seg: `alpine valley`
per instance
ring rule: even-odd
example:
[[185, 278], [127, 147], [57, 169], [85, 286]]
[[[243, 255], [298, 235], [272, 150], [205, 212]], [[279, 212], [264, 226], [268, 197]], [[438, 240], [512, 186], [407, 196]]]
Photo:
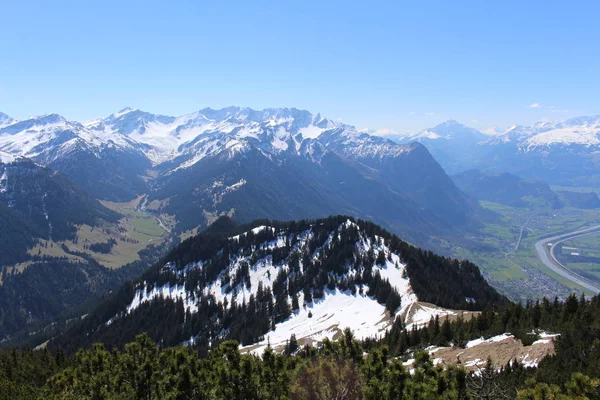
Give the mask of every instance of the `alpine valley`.
[[[8, 211], [1, 216], [12, 229], [2, 230], [0, 246], [11, 250], [0, 254], [1, 276], [0, 297], [20, 305], [1, 309], [0, 336], [12, 335], [25, 327], [43, 328], [57, 315], [69, 318], [73, 303], [84, 303], [86, 290], [99, 295], [112, 285], [135, 276], [165, 250], [200, 231], [224, 214], [243, 224], [258, 218], [289, 220], [343, 214], [375, 221], [411, 242], [448, 253], [447, 244], [470, 243], [468, 232], [481, 225], [479, 220], [490, 216], [477, 202], [459, 190], [422, 144], [399, 145], [390, 140], [360, 132], [356, 128], [298, 109], [269, 109], [258, 111], [246, 108], [231, 107], [219, 110], [207, 109], [178, 117], [162, 116], [128, 108], [99, 120], [83, 123], [69, 121], [56, 113], [17, 121], [3, 115], [0, 130], [1, 206]], [[79, 278], [61, 281], [56, 262]], [[44, 300], [50, 296], [57, 301], [51, 308]]]
[[100, 120], [85, 123], [71, 122], [56, 114], [14, 122], [8, 118], [0, 131], [0, 150], [24, 157], [61, 172], [97, 199], [124, 202], [143, 196], [139, 206], [174, 218], [173, 231], [182, 232], [204, 227], [221, 215], [235, 216], [239, 222], [262, 217], [285, 219], [313, 217], [342, 213], [368, 218], [378, 222], [411, 240], [423, 244], [433, 236], [457, 236], [460, 231], [476, 224], [476, 216], [482, 209], [458, 189], [424, 147], [418, 144], [398, 145], [389, 140], [359, 132], [355, 128], [297, 109], [268, 109], [260, 111], [244, 108], [231, 107], [220, 110], [206, 109], [179, 117], [156, 115], [128, 108]]

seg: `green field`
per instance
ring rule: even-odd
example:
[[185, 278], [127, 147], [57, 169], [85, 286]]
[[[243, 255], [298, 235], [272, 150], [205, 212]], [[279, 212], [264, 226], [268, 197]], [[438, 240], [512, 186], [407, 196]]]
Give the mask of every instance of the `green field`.
[[[563, 264], [567, 267], [582, 275], [594, 280], [600, 280], [600, 233], [577, 237], [562, 242], [561, 256]], [[578, 256], [574, 256], [575, 252]], [[586, 257], [583, 259], [578, 257]]]
[[563, 242], [563, 247], [570, 247], [574, 249], [578, 249], [578, 252], [593, 257], [600, 257], [600, 233], [591, 235], [583, 236], [568, 240]]
[[160, 226], [155, 218], [151, 217], [147, 217], [141, 218], [137, 218], [129, 219], [134, 228], [136, 232], [146, 235], [154, 237], [162, 237], [164, 234], [164, 230]]

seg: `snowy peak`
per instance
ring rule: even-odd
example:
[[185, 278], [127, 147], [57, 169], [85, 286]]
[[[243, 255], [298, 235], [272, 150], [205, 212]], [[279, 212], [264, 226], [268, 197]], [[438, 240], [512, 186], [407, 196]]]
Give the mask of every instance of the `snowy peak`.
[[438, 139], [451, 140], [467, 142], [477, 142], [485, 139], [486, 135], [476, 129], [468, 127], [454, 120], [449, 120], [431, 128], [420, 132], [414, 136], [414, 140], [427, 139], [435, 140]]
[[527, 151], [542, 147], [579, 145], [587, 147], [600, 145], [600, 115], [573, 118], [562, 121], [541, 121], [529, 126], [514, 125], [506, 129], [499, 129], [495, 127], [486, 130], [485, 133], [466, 126], [454, 120], [449, 120], [428, 129], [412, 134], [390, 135], [396, 142], [405, 143], [412, 141], [424, 142], [429, 146], [434, 146], [433, 141], [452, 141], [456, 144], [480, 145], [513, 144], [522, 150]]
[[74, 148], [89, 140], [94, 141], [94, 136], [82, 134], [85, 128], [77, 122], [69, 122], [63, 117], [57, 114], [49, 114], [20, 121], [7, 126], [0, 128], [0, 149], [15, 154], [35, 159], [41, 157], [43, 162], [50, 161], [42, 155], [55, 152], [59, 149], [67, 150], [67, 148]]
[[181, 168], [192, 165], [208, 155], [251, 147], [256, 147], [268, 153], [277, 153], [283, 151], [296, 151], [300, 146], [303, 139], [317, 137], [325, 130], [337, 126], [331, 121], [303, 110], [292, 108], [256, 110], [237, 107], [218, 109], [206, 108], [193, 113], [175, 117], [153, 114], [129, 108], [124, 109], [102, 120], [93, 121], [87, 124], [90, 129], [107, 137], [116, 134], [123, 134], [136, 143], [154, 164], [159, 164], [176, 158], [185, 161]]
[[[109, 147], [141, 154], [155, 165], [178, 160], [172, 169], [180, 169], [190, 167], [206, 157], [222, 154], [228, 157], [255, 148], [269, 157], [285, 153], [307, 156], [310, 160], [319, 159], [314, 155], [324, 153], [321, 145], [311, 145], [310, 141], [318, 141], [329, 150], [333, 147], [347, 155], [366, 157], [393, 157], [403, 153], [406, 149], [386, 139], [374, 137], [358, 132], [355, 128], [297, 108], [272, 108], [256, 110], [250, 108], [230, 107], [219, 109], [205, 108], [196, 112], [176, 117], [150, 113], [128, 107], [101, 119], [84, 123], [71, 122], [56, 114], [51, 114], [16, 122], [0, 127], [0, 149], [32, 158], [45, 163], [76, 148], [87, 148], [97, 156], [105, 148]], [[341, 143], [348, 147], [342, 151]]]
[[0, 113], [0, 127], [12, 123], [14, 120], [12, 118], [5, 114], [1, 112]]
[[255, 110], [248, 108], [228, 107], [220, 110], [216, 110], [208, 108], [199, 111], [197, 115], [216, 122], [222, 122], [226, 121], [231, 124], [242, 125], [249, 127], [282, 127], [290, 134], [294, 135], [299, 133], [303, 135], [303, 138], [317, 138], [323, 130], [331, 129], [340, 125], [323, 117], [319, 114], [313, 115], [309, 111], [293, 108], [272, 108], [261, 110]]
[[465, 146], [472, 146], [489, 138], [489, 136], [473, 128], [468, 127], [454, 120], [449, 120], [430, 128], [415, 133], [395, 134], [385, 135], [389, 138], [398, 143], [404, 143], [417, 142], [424, 143], [428, 146], [435, 146], [437, 141], [440, 146], [452, 146], [456, 147]]
[[[69, 127], [70, 123], [67, 122], [65, 118], [57, 114], [48, 114], [46, 115], [38, 116], [19, 121], [15, 121], [7, 126], [0, 128], [0, 134], [15, 134], [24, 131], [41, 131], [49, 129], [57, 129]], [[71, 123], [71, 125], [75, 125], [77, 123]]]
[[78, 158], [77, 154], [84, 152], [95, 158], [100, 158], [102, 153], [108, 149], [113, 149], [124, 152], [138, 152], [137, 145], [120, 133], [112, 133], [108, 134], [102, 130], [94, 129], [78, 122], [70, 121], [57, 114], [48, 114], [42, 116], [32, 117], [0, 127], [0, 149], [15, 154], [28, 158], [45, 165], [49, 165], [56, 161], [64, 161], [70, 158]]
[[197, 113], [204, 116], [208, 119], [218, 121], [230, 120], [262, 123], [272, 122], [279, 123], [285, 121], [296, 121], [297, 124], [306, 126], [312, 122], [313, 116], [309, 111], [292, 108], [271, 108], [260, 110], [256, 110], [249, 108], [231, 107], [228, 107], [218, 110], [207, 108], [201, 110]]
[[152, 124], [167, 125], [172, 123], [175, 119], [175, 117], [153, 114], [136, 109], [126, 108], [111, 115], [103, 120], [101, 121], [104, 125], [109, 127], [114, 131], [127, 135], [134, 133], [144, 134], [149, 125]]
[[134, 109], [130, 107], [126, 107], [116, 113], [113, 113], [111, 116], [115, 118], [119, 118], [118, 117], [128, 113], [134, 111]]
[[584, 148], [597, 148], [600, 144], [600, 116], [588, 116], [573, 118], [562, 121], [541, 121], [530, 126], [514, 125], [501, 134], [496, 136], [490, 140], [490, 144], [509, 143], [517, 146], [519, 150], [527, 152], [539, 149], [558, 148], [574, 146], [580, 146]]
[[410, 144], [399, 144], [387, 138], [369, 135], [368, 133], [361, 132], [350, 126], [343, 125], [337, 128], [325, 131], [318, 139], [329, 149], [345, 156], [360, 159], [377, 159], [382, 160], [396, 157], [407, 154], [416, 148]]

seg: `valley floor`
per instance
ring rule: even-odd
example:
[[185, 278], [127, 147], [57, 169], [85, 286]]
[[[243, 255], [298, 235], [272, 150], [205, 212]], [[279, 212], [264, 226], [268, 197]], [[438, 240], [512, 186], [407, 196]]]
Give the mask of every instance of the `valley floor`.
[[[500, 220], [494, 223], [487, 223], [476, 238], [481, 244], [480, 248], [454, 248], [452, 252], [454, 256], [468, 259], [479, 265], [490, 283], [515, 300], [524, 300], [545, 296], [549, 298], [565, 297], [573, 291], [585, 293], [589, 295], [597, 293], [600, 286], [600, 275], [596, 281], [593, 276], [600, 265], [585, 265], [590, 274], [581, 279], [579, 271], [572, 272], [578, 265], [565, 265], [567, 270], [556, 271], [560, 268], [553, 264], [556, 268], [548, 267], [543, 250], [541, 257], [536, 248], [536, 244], [553, 242], [545, 239], [568, 235], [563, 238], [569, 238], [569, 233], [591, 228], [600, 224], [600, 210], [583, 210], [568, 207], [554, 210], [545, 208], [536, 209], [511, 207], [489, 202], [481, 201], [482, 206], [500, 215]], [[541, 251], [539, 244], [537, 248]]]

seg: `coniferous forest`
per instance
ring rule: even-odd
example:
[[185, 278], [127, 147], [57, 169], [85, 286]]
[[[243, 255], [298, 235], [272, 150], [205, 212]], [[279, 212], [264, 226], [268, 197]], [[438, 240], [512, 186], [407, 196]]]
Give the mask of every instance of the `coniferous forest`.
[[[348, 329], [338, 341], [326, 340], [317, 347], [299, 347], [293, 336], [282, 354], [276, 354], [268, 348], [261, 357], [240, 353], [236, 341], [224, 341], [206, 355], [184, 346], [163, 348], [144, 335], [140, 335], [120, 349], [109, 351], [101, 343], [68, 356], [61, 350], [3, 350], [0, 354], [0, 399], [241, 399], [533, 399], [599, 399], [600, 392], [600, 296], [588, 300], [571, 296], [564, 302], [545, 300], [524, 306], [513, 304], [494, 311], [487, 311], [470, 321], [443, 322], [441, 327], [434, 322], [424, 329], [407, 331], [397, 325], [384, 340], [356, 341]], [[533, 331], [537, 328], [560, 332], [561, 336], [556, 342], [556, 355], [545, 358], [537, 368], [526, 368], [516, 362], [503, 366], [488, 364], [476, 374], [469, 373], [460, 365], [447, 367], [435, 366], [423, 348], [429, 344], [460, 344], [461, 339], [511, 330], [518, 332]], [[409, 366], [403, 365], [403, 354], [410, 354], [416, 361]]]

